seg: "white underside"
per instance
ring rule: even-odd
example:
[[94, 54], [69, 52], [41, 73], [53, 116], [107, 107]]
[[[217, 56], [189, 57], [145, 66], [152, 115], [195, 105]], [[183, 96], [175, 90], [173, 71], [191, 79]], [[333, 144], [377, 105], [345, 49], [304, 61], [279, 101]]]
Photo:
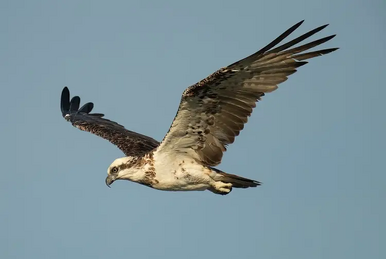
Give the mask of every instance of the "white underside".
[[205, 190], [210, 187], [213, 180], [210, 176], [210, 170], [193, 160], [189, 157], [177, 156], [157, 156], [157, 152], [154, 156], [155, 163], [156, 179], [159, 183], [153, 186], [153, 187], [158, 189], [165, 190], [181, 191], [186, 190], [186, 191], [193, 190]]
[[156, 173], [156, 180], [159, 182], [151, 187], [162, 190], [175, 191], [201, 191], [213, 188], [222, 192], [229, 192], [232, 185], [228, 183], [224, 183], [214, 180], [216, 172], [198, 163], [190, 157], [186, 156], [173, 154], [174, 155], [160, 154], [155, 151], [154, 158], [155, 163], [154, 165]]

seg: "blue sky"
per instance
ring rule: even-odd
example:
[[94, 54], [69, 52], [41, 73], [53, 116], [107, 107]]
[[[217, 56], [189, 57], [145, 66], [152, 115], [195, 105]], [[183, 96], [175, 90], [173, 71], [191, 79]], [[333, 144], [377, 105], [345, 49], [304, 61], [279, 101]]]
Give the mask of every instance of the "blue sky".
[[[219, 1], [4, 1], [0, 5], [0, 72], [2, 124], [1, 145], [2, 179], [0, 183], [0, 258], [11, 258], [277, 258], [312, 259], [325, 258], [385, 258], [384, 242], [386, 230], [385, 187], [385, 88], [386, 49], [385, 45], [386, 3], [380, 0]], [[295, 36], [324, 24], [331, 23], [317, 37], [339, 34], [324, 47], [341, 47], [339, 51], [310, 61], [275, 92], [264, 97], [235, 143], [229, 148], [219, 169], [261, 181], [263, 185], [255, 189], [235, 190], [229, 195], [221, 196], [206, 192], [171, 193], [158, 191], [128, 182], [116, 182], [110, 189], [105, 186], [106, 169], [115, 158], [122, 156], [120, 150], [102, 139], [74, 128], [62, 119], [59, 108], [60, 92], [65, 85], [83, 100], [95, 102], [95, 110], [131, 129], [161, 140], [171, 124], [184, 89], [213, 72], [258, 50], [292, 25], [306, 19]]]

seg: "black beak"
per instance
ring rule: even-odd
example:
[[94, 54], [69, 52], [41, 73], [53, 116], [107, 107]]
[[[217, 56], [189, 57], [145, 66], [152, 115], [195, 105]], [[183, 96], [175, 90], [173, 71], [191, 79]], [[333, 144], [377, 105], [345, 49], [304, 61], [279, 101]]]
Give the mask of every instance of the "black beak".
[[110, 186], [115, 180], [114, 178], [109, 175], [108, 175], [105, 180], [106, 185], [110, 188], [112, 188]]

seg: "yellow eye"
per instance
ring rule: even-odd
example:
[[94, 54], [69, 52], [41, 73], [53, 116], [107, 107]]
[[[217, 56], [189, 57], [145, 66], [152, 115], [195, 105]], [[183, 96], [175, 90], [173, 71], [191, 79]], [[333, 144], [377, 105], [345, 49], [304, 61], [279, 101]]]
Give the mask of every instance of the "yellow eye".
[[114, 167], [111, 169], [111, 173], [115, 174], [118, 173], [118, 168], [117, 167]]

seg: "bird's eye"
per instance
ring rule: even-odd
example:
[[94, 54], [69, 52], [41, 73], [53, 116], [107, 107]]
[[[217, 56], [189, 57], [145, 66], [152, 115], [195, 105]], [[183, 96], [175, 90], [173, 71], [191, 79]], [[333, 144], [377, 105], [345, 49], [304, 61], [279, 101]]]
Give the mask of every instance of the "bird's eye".
[[117, 167], [114, 167], [111, 169], [111, 173], [115, 174], [118, 173], [118, 168]]

